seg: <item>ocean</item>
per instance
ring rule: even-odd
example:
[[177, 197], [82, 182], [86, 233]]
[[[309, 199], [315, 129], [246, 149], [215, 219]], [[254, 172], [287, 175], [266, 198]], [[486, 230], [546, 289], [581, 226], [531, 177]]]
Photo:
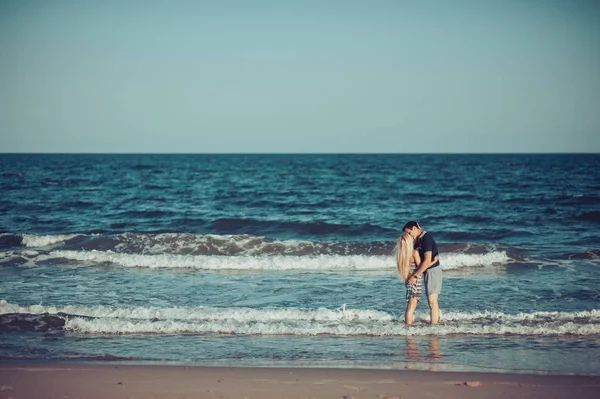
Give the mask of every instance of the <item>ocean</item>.
[[[186, 155], [0, 154], [0, 362], [97, 362], [205, 365], [333, 367], [600, 375], [600, 154], [443, 155], [371, 154]], [[444, 276], [440, 325], [429, 326], [426, 299], [418, 305], [415, 326], [404, 326], [405, 291], [396, 274], [392, 252], [405, 221], [416, 220], [437, 240]]]

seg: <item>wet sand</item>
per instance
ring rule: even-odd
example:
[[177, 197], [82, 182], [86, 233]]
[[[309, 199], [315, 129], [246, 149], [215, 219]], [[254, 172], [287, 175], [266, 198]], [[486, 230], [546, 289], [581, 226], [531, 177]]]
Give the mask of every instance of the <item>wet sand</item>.
[[405, 370], [275, 368], [237, 368], [225, 367], [75, 364], [0, 364], [0, 399], [78, 399], [205, 398], [227, 399], [232, 398], [264, 399], [321, 398], [357, 399], [368, 398], [378, 399], [459, 398], [545, 398], [598, 398], [600, 394], [600, 376], [569, 376], [481, 373], [415, 371]]

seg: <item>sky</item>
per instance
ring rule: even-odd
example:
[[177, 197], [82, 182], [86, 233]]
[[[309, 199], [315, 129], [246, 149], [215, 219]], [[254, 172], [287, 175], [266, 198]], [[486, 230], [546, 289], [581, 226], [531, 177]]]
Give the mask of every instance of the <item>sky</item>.
[[0, 0], [0, 152], [89, 153], [497, 153], [600, 152], [600, 1], [528, 0], [382, 1], [324, 0], [158, 1]]

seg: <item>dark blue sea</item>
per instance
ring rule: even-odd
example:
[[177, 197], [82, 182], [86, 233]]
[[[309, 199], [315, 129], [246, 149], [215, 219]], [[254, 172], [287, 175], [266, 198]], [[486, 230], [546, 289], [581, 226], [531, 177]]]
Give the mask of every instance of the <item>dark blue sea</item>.
[[[171, 364], [336, 367], [578, 374], [600, 374], [600, 154], [546, 155], [99, 155], [52, 155], [0, 154], [0, 362], [42, 361], [131, 362]], [[403, 325], [404, 287], [397, 277], [392, 252], [404, 222], [414, 219], [437, 240], [444, 275], [441, 324], [429, 326], [426, 300], [419, 304], [415, 326]]]

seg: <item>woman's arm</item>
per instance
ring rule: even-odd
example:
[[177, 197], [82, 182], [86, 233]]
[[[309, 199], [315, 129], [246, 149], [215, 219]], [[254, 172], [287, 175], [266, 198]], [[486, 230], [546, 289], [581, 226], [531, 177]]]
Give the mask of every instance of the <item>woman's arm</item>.
[[[417, 250], [416, 249], [413, 253], [413, 259], [418, 268], [421, 263], [421, 259], [419, 254]], [[408, 284], [414, 284], [416, 281], [416, 277], [413, 273], [407, 280]], [[436, 263], [439, 259], [439, 255], [437, 255], [432, 259], [431, 263], [432, 265]]]
[[421, 263], [421, 259], [418, 251], [416, 250], [414, 250], [413, 253], [413, 261], [418, 267]]

